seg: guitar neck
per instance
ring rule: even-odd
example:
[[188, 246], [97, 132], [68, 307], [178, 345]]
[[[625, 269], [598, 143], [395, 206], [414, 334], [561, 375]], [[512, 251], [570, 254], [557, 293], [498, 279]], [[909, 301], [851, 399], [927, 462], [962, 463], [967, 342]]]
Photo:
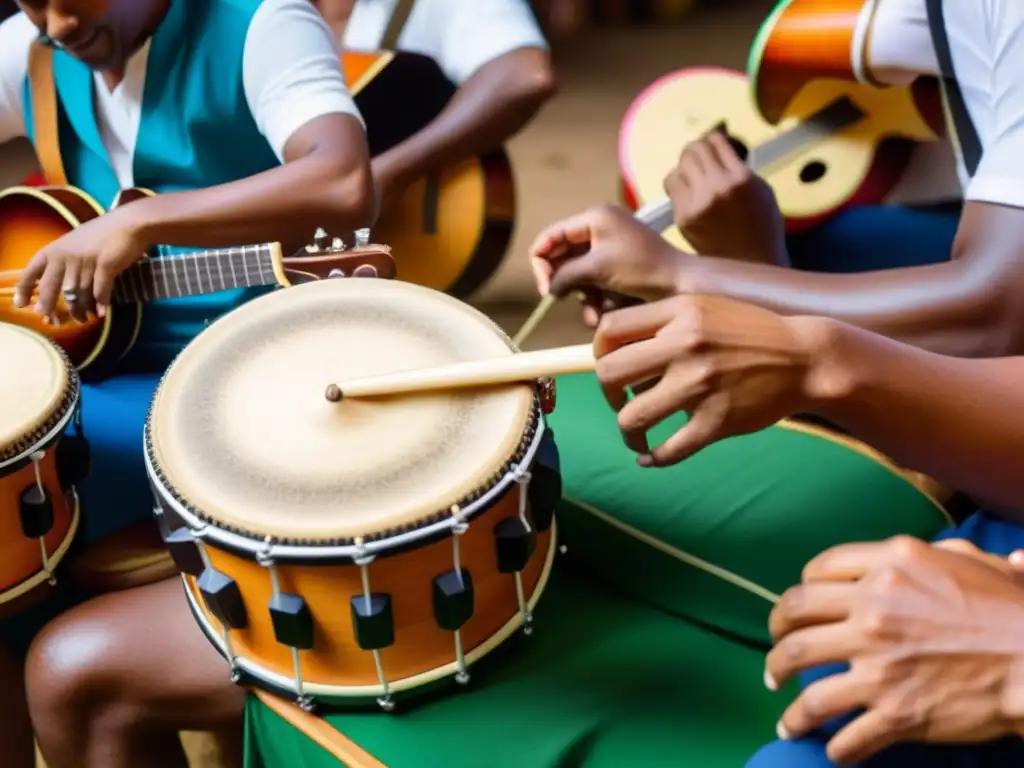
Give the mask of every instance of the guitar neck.
[[114, 287], [114, 303], [135, 303], [157, 299], [176, 298], [213, 293], [224, 290], [273, 285], [278, 283], [275, 270], [280, 248], [277, 244], [263, 244], [201, 251], [170, 255], [161, 255], [138, 262], [121, 274]]

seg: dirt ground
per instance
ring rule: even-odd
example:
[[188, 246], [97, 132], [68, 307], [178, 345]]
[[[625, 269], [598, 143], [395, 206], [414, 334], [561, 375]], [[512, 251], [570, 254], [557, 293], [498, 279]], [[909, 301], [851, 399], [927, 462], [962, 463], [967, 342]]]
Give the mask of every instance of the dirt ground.
[[[524, 252], [538, 230], [555, 219], [597, 203], [617, 200], [616, 142], [620, 119], [634, 96], [658, 76], [687, 66], [714, 65], [742, 68], [753, 33], [773, 4], [770, 0], [717, 0], [676, 28], [594, 29], [560, 45], [556, 53], [560, 79], [560, 92], [539, 118], [510, 145], [516, 173], [519, 214], [515, 238], [506, 262], [495, 277], [472, 301], [511, 332], [515, 332], [532, 307], [535, 297]], [[588, 332], [578, 320], [578, 308], [568, 303], [556, 308], [527, 345], [533, 348], [588, 341]], [[0, 186], [13, 183], [31, 168], [31, 157], [22, 149], [0, 148]], [[195, 768], [213, 768], [206, 739], [189, 735], [185, 740]]]

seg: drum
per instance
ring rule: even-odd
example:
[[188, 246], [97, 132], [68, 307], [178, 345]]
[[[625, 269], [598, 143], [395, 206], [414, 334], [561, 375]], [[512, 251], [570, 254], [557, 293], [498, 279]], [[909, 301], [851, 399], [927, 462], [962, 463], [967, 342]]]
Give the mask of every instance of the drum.
[[451, 679], [466, 684], [470, 666], [520, 630], [531, 631], [533, 610], [545, 587], [555, 552], [554, 508], [562, 491], [556, 451], [544, 423], [545, 388], [533, 383], [459, 392], [334, 402], [324, 394], [330, 383], [378, 373], [514, 354], [512, 343], [489, 319], [456, 299], [425, 287], [391, 281], [331, 280], [299, 286], [256, 299], [210, 325], [178, 356], [156, 390], [145, 432], [147, 467], [156, 493], [158, 518], [200, 627], [231, 664], [233, 679], [291, 698], [303, 705], [373, 702], [390, 711], [401, 696]]
[[44, 337], [23, 327], [0, 323], [0, 418], [0, 613], [9, 614], [43, 597], [56, 582], [55, 573], [78, 531], [80, 510], [74, 484], [82, 480], [87, 470], [87, 446], [80, 435], [64, 439], [65, 429], [79, 412], [79, 378], [64, 353]]

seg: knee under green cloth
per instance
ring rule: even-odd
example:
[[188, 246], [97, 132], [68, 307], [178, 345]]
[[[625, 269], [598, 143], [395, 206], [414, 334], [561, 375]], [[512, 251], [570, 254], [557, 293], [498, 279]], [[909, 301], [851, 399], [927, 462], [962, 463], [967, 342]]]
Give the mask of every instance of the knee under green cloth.
[[[675, 613], [758, 642], [768, 643], [767, 617], [776, 596], [797, 581], [807, 560], [841, 542], [875, 540], [902, 533], [931, 538], [950, 522], [943, 508], [890, 466], [854, 448], [842, 438], [780, 426], [717, 443], [675, 467], [649, 470], [636, 465], [635, 456], [623, 443], [614, 418], [593, 375], [583, 374], [559, 378], [557, 408], [549, 419], [560, 452], [564, 494], [558, 513], [560, 536], [576, 566], [623, 591]], [[685, 414], [671, 418], [648, 434], [653, 446], [685, 424]]]
[[[770, 694], [762, 685], [764, 653], [693, 625], [594, 584], [558, 566], [536, 613], [536, 630], [530, 638], [519, 638], [509, 652], [483, 672], [476, 672], [466, 688], [391, 715], [378, 711], [327, 715], [328, 722], [390, 768], [612, 768], [689, 765], [710, 768], [740, 766], [772, 733], [787, 698], [784, 694]], [[333, 757], [251, 696], [246, 713], [247, 748], [246, 768], [338, 768]]]

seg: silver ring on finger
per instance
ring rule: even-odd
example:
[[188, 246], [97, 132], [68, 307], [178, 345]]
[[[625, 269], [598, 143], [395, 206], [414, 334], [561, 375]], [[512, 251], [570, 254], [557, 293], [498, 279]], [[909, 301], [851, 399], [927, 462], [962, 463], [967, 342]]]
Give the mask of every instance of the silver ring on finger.
[[79, 293], [75, 290], [68, 289], [63, 291], [62, 295], [64, 300], [67, 305], [71, 306], [77, 304], [79, 299]]

